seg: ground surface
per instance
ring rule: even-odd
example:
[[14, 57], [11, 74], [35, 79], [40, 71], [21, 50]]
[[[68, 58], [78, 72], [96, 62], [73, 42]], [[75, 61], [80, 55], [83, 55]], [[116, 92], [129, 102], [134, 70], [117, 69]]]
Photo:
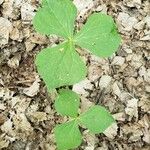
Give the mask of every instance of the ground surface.
[[[108, 59], [101, 59], [80, 50], [82, 58], [87, 62], [88, 70], [88, 74], [87, 79], [80, 83], [73, 86], [73, 90], [82, 95], [81, 98], [82, 103], [81, 108], [82, 112], [95, 103], [99, 103], [107, 108], [117, 120], [117, 124], [112, 125], [104, 134], [94, 136], [89, 134], [85, 129], [84, 134], [83, 142], [79, 150], [150, 150], [150, 142], [150, 0], [94, 0], [74, 0], [79, 12], [76, 24], [79, 29], [82, 26], [88, 16], [94, 11], [106, 13], [110, 15], [115, 19], [122, 37], [122, 43], [117, 54]], [[48, 93], [44, 84], [39, 78], [34, 65], [34, 59], [36, 54], [44, 47], [51, 46], [60, 42], [57, 37], [48, 38], [35, 33], [32, 26], [32, 19], [39, 5], [39, 0], [0, 0], [0, 149], [13, 150], [56, 150], [53, 132], [53, 128], [56, 123], [62, 122], [68, 118], [62, 118], [54, 111], [53, 104], [56, 92]]]

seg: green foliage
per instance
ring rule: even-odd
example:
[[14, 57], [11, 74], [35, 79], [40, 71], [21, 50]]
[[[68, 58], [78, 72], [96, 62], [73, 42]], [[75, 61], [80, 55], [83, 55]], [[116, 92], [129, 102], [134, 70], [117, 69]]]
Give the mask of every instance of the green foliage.
[[88, 111], [80, 115], [80, 123], [86, 127], [93, 133], [95, 133], [95, 134], [104, 132], [106, 128], [108, 128], [112, 123], [113, 121], [114, 123], [114, 120], [111, 115], [104, 107], [96, 105], [96, 106], [91, 107]]
[[73, 149], [79, 146], [80, 145], [82, 141], [82, 137], [78, 127], [78, 124], [76, 120], [75, 120], [59, 125], [57, 125], [54, 130], [55, 137], [57, 141], [57, 144], [58, 150], [62, 150]]
[[[116, 51], [119, 46], [121, 39], [117, 32], [116, 26], [113, 20], [110, 16], [103, 14], [99, 13], [95, 13], [91, 15], [88, 19], [86, 23], [78, 33], [74, 27], [75, 21], [77, 14], [77, 10], [73, 3], [69, 0], [42, 0], [42, 6], [37, 12], [33, 20], [33, 24], [37, 32], [46, 35], [56, 35], [62, 37], [64, 41], [60, 44], [52, 48], [47, 48], [43, 50], [37, 55], [35, 63], [36, 63], [37, 69], [40, 75], [43, 79], [48, 89], [51, 90], [58, 87], [66, 85], [71, 85], [76, 83], [80, 81], [86, 77], [87, 70], [85, 63], [81, 59], [79, 55], [76, 51], [76, 45], [86, 49], [93, 54], [103, 57], [107, 57], [112, 55]], [[97, 105], [92, 107], [86, 112], [79, 115], [78, 111], [80, 103], [79, 96], [75, 93], [69, 90], [60, 90], [57, 98], [55, 102], [55, 107], [58, 113], [63, 116], [67, 116], [72, 118], [72, 120], [62, 124], [55, 126], [54, 132], [57, 144], [59, 150], [64, 150], [77, 148], [81, 144], [82, 140], [81, 134], [79, 129], [79, 125], [88, 128], [90, 132], [94, 133], [100, 133], [104, 131], [109, 126], [114, 122], [114, 120], [108, 111], [103, 107]]]
[[86, 76], [86, 67], [82, 60], [80, 58], [78, 54], [75, 50], [74, 46], [68, 42], [66, 42], [64, 43], [52, 48], [47, 48], [43, 50], [37, 55], [36, 59], [36, 63], [39, 74], [41, 75], [47, 86], [49, 90], [65, 85], [69, 85], [73, 84], [82, 79]]
[[[55, 105], [56, 109], [59, 113], [63, 115], [66, 114], [69, 116], [71, 116], [76, 117], [72, 120], [66, 123], [64, 123], [55, 127], [54, 132], [56, 140], [57, 145], [59, 150], [64, 150], [71, 149], [75, 148], [81, 144], [81, 134], [79, 130], [79, 125], [87, 127], [90, 131], [91, 132], [95, 134], [96, 133], [101, 133], [107, 129], [114, 121], [113, 117], [111, 115], [104, 107], [96, 105], [97, 106], [92, 106], [88, 111], [83, 113], [84, 114], [77, 115], [79, 107], [79, 102], [78, 95], [75, 93], [71, 91], [67, 90], [64, 90], [60, 92], [56, 101], [55, 100]], [[70, 102], [71, 100], [72, 98], [72, 102]], [[66, 106], [63, 105], [67, 104], [66, 105]], [[74, 106], [75, 108], [75, 109], [73, 108]], [[65, 111], [69, 110], [68, 111], [68, 112]], [[78, 110], [77, 108], [78, 105]]]
[[77, 11], [76, 7], [73, 4], [70, 0], [44, 0], [42, 8], [39, 9], [33, 21], [33, 24], [36, 30], [40, 33], [48, 35], [53, 34], [57, 34], [55, 35], [61, 36], [65, 38], [72, 37], [73, 35], [74, 22], [76, 17]]
[[78, 82], [83, 79], [86, 75], [86, 69], [85, 65], [80, 58], [75, 50], [75, 45], [81, 46], [81, 47], [85, 48], [95, 55], [104, 57], [112, 55], [117, 49], [119, 45], [120, 41], [120, 37], [117, 32], [115, 24], [111, 17], [104, 14], [99, 13], [95, 13], [89, 17], [86, 24], [82, 28], [78, 33], [74, 33], [75, 29], [74, 28], [74, 24], [77, 13], [76, 7], [74, 5], [70, 0], [43, 0], [42, 7], [38, 11], [34, 17], [33, 24], [37, 32], [47, 35], [51, 35], [54, 34], [60, 36], [64, 38], [64, 43], [60, 45], [53, 48], [47, 48], [40, 52], [36, 59], [36, 63], [38, 71], [41, 76], [45, 82], [49, 90], [62, 86], [67, 85], [71, 85]]
[[80, 104], [80, 99], [78, 95], [72, 91], [70, 90], [63, 90], [65, 89], [59, 91], [59, 95], [55, 101], [55, 107], [56, 111], [62, 115], [63, 116], [64, 116], [77, 117], [78, 113], [78, 109]]
[[94, 13], [94, 14], [90, 16], [87, 22], [83, 27], [80, 32], [75, 35], [75, 40], [76, 44], [82, 47], [87, 49], [92, 53], [98, 56], [105, 57], [107, 57], [113, 54], [117, 49], [120, 42], [120, 37], [119, 37], [117, 32], [116, 27], [112, 18], [112, 17], [99, 13]]

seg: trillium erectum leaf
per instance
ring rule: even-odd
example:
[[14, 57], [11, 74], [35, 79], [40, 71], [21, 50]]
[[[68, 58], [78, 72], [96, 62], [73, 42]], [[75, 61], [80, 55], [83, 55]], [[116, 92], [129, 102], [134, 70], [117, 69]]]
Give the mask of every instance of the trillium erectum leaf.
[[121, 40], [119, 34], [117, 33], [116, 26], [112, 18], [112, 17], [109, 16], [104, 14], [98, 13], [93, 13], [95, 14], [91, 15], [87, 21], [87, 22], [82, 28], [75, 36], [75, 40], [76, 44], [83, 48], [85, 48], [91, 52], [92, 53], [98, 56], [105, 57], [111, 56], [118, 48]]
[[82, 125], [83, 125], [88, 128], [91, 132], [95, 134], [104, 132], [111, 124], [115, 122], [115, 121], [112, 116], [105, 108], [101, 106], [96, 105], [94, 106], [93, 106], [86, 112], [80, 115], [80, 119], [79, 120], [81, 124]]
[[33, 23], [34, 26], [37, 32], [48, 35], [53, 34], [64, 37], [65, 38], [72, 37], [73, 35], [74, 27], [74, 23], [76, 18], [77, 10], [73, 3], [69, 0], [44, 0], [43, 3], [42, 7], [40, 8], [39, 9], [34, 18]]
[[85, 78], [86, 74], [86, 67], [84, 63], [80, 58], [79, 54], [75, 51], [75, 49], [74, 45], [69, 42], [66, 42], [64, 43], [52, 48], [47, 48], [43, 50], [37, 55], [36, 60], [36, 64], [38, 71], [38, 72], [42, 77], [46, 84], [49, 90], [51, 90], [58, 87], [66, 85], [71, 85], [76, 83]]
[[70, 90], [61, 90], [60, 89], [59, 94], [56, 100], [55, 101], [55, 108], [57, 112], [64, 116], [77, 117], [78, 113], [78, 111], [80, 103], [80, 99], [78, 95], [74, 92]]
[[54, 130], [55, 137], [57, 144], [58, 150], [65, 150], [74, 149], [78, 147], [81, 143], [82, 141], [82, 137], [80, 132], [79, 129], [77, 122], [75, 120], [59, 125], [57, 125]]

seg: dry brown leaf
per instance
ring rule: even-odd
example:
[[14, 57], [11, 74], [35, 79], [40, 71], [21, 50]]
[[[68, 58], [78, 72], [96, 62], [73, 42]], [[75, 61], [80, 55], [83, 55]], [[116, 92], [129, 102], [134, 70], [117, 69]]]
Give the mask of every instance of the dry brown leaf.
[[9, 35], [12, 29], [12, 24], [8, 19], [1, 17], [0, 18], [0, 46], [4, 45], [8, 43]]
[[116, 137], [117, 133], [118, 127], [116, 123], [114, 123], [108, 127], [104, 132], [104, 133], [108, 138], [113, 139]]
[[39, 77], [37, 77], [33, 84], [28, 88], [25, 88], [23, 91], [23, 93], [30, 97], [35, 97], [33, 96], [37, 95], [38, 91], [39, 93], [40, 83], [39, 85], [40, 80]]
[[10, 68], [12, 68], [17, 69], [15, 68], [19, 67], [19, 63], [21, 59], [21, 55], [19, 54], [16, 55], [10, 59], [9, 59], [7, 63]]
[[88, 91], [85, 90], [92, 90], [93, 86], [90, 81], [90, 80], [87, 79], [87, 78], [82, 81], [74, 85], [73, 86], [73, 91], [79, 94], [86, 96], [88, 95]]
[[13, 121], [15, 128], [15, 133], [18, 135], [23, 136], [21, 137], [25, 138], [31, 135], [32, 133], [33, 135], [33, 128], [29, 122], [28, 121], [25, 115], [26, 114], [20, 113], [15, 115], [14, 114]]
[[27, 114], [29, 115], [31, 120], [33, 121], [31, 122], [38, 122], [47, 120], [47, 114], [44, 112], [34, 112]]
[[118, 16], [117, 20], [121, 26], [122, 28], [121, 29], [129, 32], [130, 31], [132, 30], [134, 25], [136, 25], [138, 21], [135, 17], [131, 17], [128, 13], [122, 12], [120, 12]]
[[9, 144], [9, 141], [6, 141], [4, 138], [3, 140], [0, 136], [0, 149], [7, 148]]
[[87, 150], [94, 150], [95, 149], [95, 145], [98, 141], [97, 137], [93, 134], [90, 134], [87, 130], [83, 132], [83, 134], [84, 138], [87, 143], [87, 144], [84, 149]]
[[90, 107], [94, 105], [95, 104], [91, 102], [86, 98], [82, 96], [80, 97], [81, 99], [81, 113], [86, 112]]
[[103, 75], [100, 79], [99, 86], [101, 89], [106, 88], [110, 85], [112, 78], [111, 76], [107, 75]]
[[0, 6], [4, 1], [5, 0], [0, 0]]
[[134, 116], [137, 120], [138, 118], [138, 102], [139, 100], [135, 98], [133, 98], [127, 101], [127, 105], [125, 109], [126, 115], [127, 113], [130, 117], [129, 118], [130, 121]]
[[126, 59], [120, 56], [116, 56], [116, 58], [115, 56], [112, 62], [112, 65], [116, 65], [121, 66], [124, 64], [125, 60]]
[[35, 14], [34, 12], [35, 8], [29, 3], [25, 2], [27, 3], [23, 3], [21, 6], [21, 16], [22, 20], [26, 22], [27, 24], [27, 22], [30, 23], [30, 22], [33, 18]]

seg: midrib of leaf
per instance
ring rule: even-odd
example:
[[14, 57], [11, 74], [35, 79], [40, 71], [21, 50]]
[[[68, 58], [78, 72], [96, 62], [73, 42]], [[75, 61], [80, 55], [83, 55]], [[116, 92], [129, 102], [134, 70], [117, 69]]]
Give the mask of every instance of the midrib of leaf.
[[[50, 6], [48, 2], [47, 2], [49, 7], [51, 11], [51, 12], [60, 25], [60, 27], [61, 25], [66, 34], [67, 37], [68, 35], [68, 34], [65, 28], [61, 23], [55, 14], [53, 8], [51, 7]], [[67, 38], [66, 36], [65, 38]], [[48, 10], [49, 12], [49, 9]]]
[[[60, 65], [62, 61], [63, 63], [63, 60], [66, 55], [66, 54], [70, 53], [70, 57], [71, 55], [73, 61], [74, 56], [73, 58], [73, 53], [71, 52], [72, 48], [74, 45], [73, 43], [69, 41], [66, 41], [63, 43], [65, 47], [64, 51], [65, 51], [61, 58], [59, 60], [57, 64], [57, 66], [55, 70], [53, 72], [53, 76], [56, 76], [59, 70], [59, 63]], [[71, 65], [70, 69], [72, 67]], [[61, 53], [61, 52], [60, 51], [60, 53]], [[60, 80], [61, 80], [61, 79], [60, 78]]]
[[[68, 19], [69, 21], [69, 17], [67, 17], [67, 28], [70, 28], [68, 26], [69, 24]], [[70, 36], [74, 36], [70, 34], [72, 34], [70, 29], [69, 32]], [[66, 17], [68, 15], [65, 10], [63, 11], [66, 13]], [[68, 7], [68, 4], [67, 7], [70, 9], [72, 7]], [[73, 30], [73, 29], [72, 28], [72, 30]], [[69, 37], [68, 36], [68, 38], [69, 38]]]
[[[64, 49], [65, 52], [64, 53], [60, 59], [59, 60], [57, 64], [57, 66], [55, 70], [54, 72], [53, 70], [53, 76], [56, 76], [56, 74], [59, 69], [59, 63], [60, 65], [63, 60], [68, 50], [66, 49], [68, 48]], [[63, 43], [66, 44], [67, 44], [67, 40], [66, 42]], [[61, 53], [61, 52], [60, 51], [60, 53]]]
[[[70, 121], [67, 123], [71, 122], [69, 123], [73, 122], [72, 127], [69, 131], [68, 133], [70, 137], [72, 134], [71, 134], [75, 126], [78, 126], [78, 121], [77, 123], [76, 119], [74, 119]], [[68, 127], [66, 126], [65, 126], [64, 130]], [[72, 140], [71, 139], [71, 141], [72, 141]]]
[[72, 131], [68, 133], [71, 134], [73, 130], [73, 129], [77, 124], [76, 120], [74, 118], [73, 122], [74, 122], [72, 127], [70, 131]]

